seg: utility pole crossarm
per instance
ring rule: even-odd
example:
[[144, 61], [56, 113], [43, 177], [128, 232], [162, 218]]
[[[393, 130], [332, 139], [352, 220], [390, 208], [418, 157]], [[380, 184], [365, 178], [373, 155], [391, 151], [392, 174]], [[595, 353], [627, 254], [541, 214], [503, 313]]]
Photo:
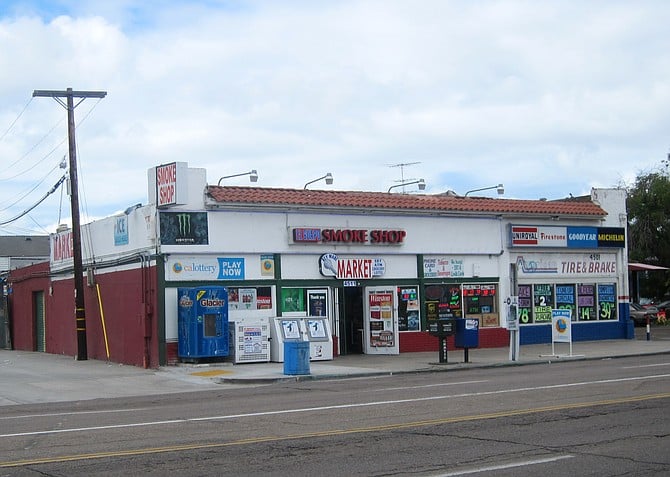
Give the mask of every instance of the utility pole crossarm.
[[104, 98], [108, 93], [104, 91], [74, 91], [69, 88], [66, 90], [34, 90], [32, 97], [58, 97], [71, 96], [81, 98]]

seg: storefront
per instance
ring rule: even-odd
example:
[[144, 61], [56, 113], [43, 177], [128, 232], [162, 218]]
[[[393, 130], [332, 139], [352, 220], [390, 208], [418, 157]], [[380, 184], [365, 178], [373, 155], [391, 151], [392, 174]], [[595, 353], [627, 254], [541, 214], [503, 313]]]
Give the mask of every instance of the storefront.
[[[577, 339], [628, 338], [625, 230], [625, 192], [618, 190], [593, 190], [592, 197], [576, 201], [515, 200], [435, 195], [214, 186], [207, 184], [206, 171], [175, 162], [148, 170], [149, 203], [83, 226], [85, 264], [89, 286], [86, 299], [90, 356], [138, 365], [151, 366], [176, 362], [178, 339], [177, 289], [190, 286], [221, 285], [227, 289], [229, 320], [283, 317], [326, 317], [334, 356], [353, 353], [384, 354], [438, 350], [438, 340], [429, 334], [430, 323], [443, 318], [478, 318], [480, 347], [508, 346], [506, 299], [517, 294], [521, 308], [521, 343], [550, 342], [547, 310], [555, 307], [572, 309], [575, 323], [594, 326], [576, 333]], [[68, 230], [52, 235], [51, 278], [46, 295], [47, 329], [63, 328], [64, 332], [47, 339], [47, 351], [70, 353], [74, 345], [70, 337], [72, 260]], [[14, 328], [27, 337], [32, 331], [28, 324]], [[103, 302], [108, 330], [99, 325]], [[16, 286], [32, 287], [29, 279]]]

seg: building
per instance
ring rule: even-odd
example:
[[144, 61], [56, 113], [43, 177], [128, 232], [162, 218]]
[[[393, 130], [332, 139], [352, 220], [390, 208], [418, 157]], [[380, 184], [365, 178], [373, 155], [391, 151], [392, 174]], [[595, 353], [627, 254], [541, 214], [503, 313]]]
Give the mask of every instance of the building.
[[49, 236], [28, 236], [24, 235], [18, 236], [0, 236], [0, 348], [11, 349], [11, 335], [7, 302], [6, 295], [7, 291], [5, 286], [7, 277], [11, 270], [31, 265], [42, 262], [48, 262], [49, 258]]
[[[617, 189], [594, 189], [590, 197], [552, 201], [499, 199], [466, 196], [217, 186], [207, 184], [206, 171], [177, 162], [148, 170], [149, 204], [133, 206], [124, 213], [82, 226], [83, 252], [88, 285], [85, 298], [89, 357], [153, 368], [178, 361], [177, 289], [186, 286], [223, 285], [229, 290], [229, 318], [327, 315], [336, 354], [386, 354], [438, 350], [438, 340], [427, 332], [430, 323], [442, 318], [463, 317], [479, 319], [479, 347], [493, 347], [509, 345], [507, 298], [518, 297], [521, 344], [551, 341], [551, 309], [571, 309], [573, 340], [631, 338], [633, 331], [628, 315], [625, 191]], [[76, 355], [71, 234], [66, 231], [51, 236], [51, 256], [48, 279], [29, 278], [30, 268], [12, 273], [14, 302], [44, 301], [45, 352]], [[19, 349], [35, 349], [36, 316], [14, 315], [14, 346]]]

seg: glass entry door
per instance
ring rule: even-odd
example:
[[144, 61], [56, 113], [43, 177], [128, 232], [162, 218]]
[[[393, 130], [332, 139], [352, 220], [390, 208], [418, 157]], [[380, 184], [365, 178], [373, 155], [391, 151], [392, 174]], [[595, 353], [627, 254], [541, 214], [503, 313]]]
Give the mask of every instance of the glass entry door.
[[397, 291], [395, 286], [365, 287], [364, 311], [364, 354], [399, 354], [398, 314]]

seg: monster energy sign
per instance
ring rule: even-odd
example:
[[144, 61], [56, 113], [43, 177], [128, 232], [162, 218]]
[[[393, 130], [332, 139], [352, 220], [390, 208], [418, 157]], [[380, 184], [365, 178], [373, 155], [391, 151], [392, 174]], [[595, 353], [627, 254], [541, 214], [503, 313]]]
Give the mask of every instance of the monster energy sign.
[[159, 214], [160, 228], [160, 239], [162, 245], [208, 245], [208, 224], [206, 212], [162, 212]]

